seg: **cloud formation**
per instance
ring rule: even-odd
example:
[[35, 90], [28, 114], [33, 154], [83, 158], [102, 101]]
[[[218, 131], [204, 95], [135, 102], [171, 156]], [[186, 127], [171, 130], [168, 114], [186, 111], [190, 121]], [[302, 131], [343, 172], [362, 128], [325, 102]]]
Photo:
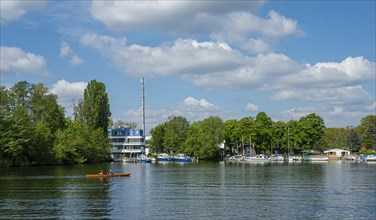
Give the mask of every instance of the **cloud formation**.
[[250, 112], [258, 112], [259, 110], [259, 106], [255, 104], [249, 103], [248, 102], [245, 108], [245, 111]]
[[12, 0], [6, 1], [1, 1], [0, 14], [1, 24], [5, 24], [14, 21], [18, 19], [27, 13], [27, 12], [37, 10], [41, 10], [45, 8], [45, 7], [48, 3], [48, 1], [42, 1], [44, 0], [36, 1]]
[[278, 39], [293, 36], [300, 36], [305, 33], [300, 30], [296, 21], [285, 17], [273, 10], [269, 12], [266, 18], [259, 17], [255, 15], [258, 10], [264, 3], [263, 1], [171, 1], [93, 1], [91, 8], [91, 13], [93, 17], [104, 24], [111, 30], [115, 32], [130, 32], [136, 30], [146, 30], [151, 29], [181, 36], [204, 35], [208, 36], [217, 41], [222, 41], [232, 45], [236, 45], [240, 48], [250, 53], [271, 52], [271, 46], [265, 41], [269, 39]]
[[[147, 131], [162, 123], [168, 120], [169, 116], [173, 115], [185, 117], [189, 121], [197, 121], [202, 120], [210, 116], [218, 116], [222, 118], [229, 118], [234, 113], [216, 106], [208, 101], [204, 99], [197, 99], [193, 97], [186, 97], [182, 102], [177, 104], [177, 105], [164, 108], [155, 109], [155, 108], [146, 107], [146, 115], [147, 113], [146, 123]], [[124, 113], [124, 117], [133, 119], [137, 124], [141, 124], [141, 117], [142, 113], [141, 109], [131, 109], [125, 112]]]
[[23, 73], [31, 73], [35, 75], [42, 76], [48, 76], [49, 74], [46, 67], [46, 61], [43, 56], [28, 52], [26, 52], [19, 48], [15, 47], [11, 47], [1, 46], [0, 50], [1, 58], [0, 68], [1, 74], [5, 76], [9, 75], [13, 75]]
[[70, 57], [70, 63], [72, 66], [76, 66], [84, 63], [85, 61], [77, 55], [76, 55], [71, 47], [68, 43], [64, 41], [64, 42], [61, 43], [60, 52], [60, 57], [63, 58]]
[[[271, 52], [259, 54], [255, 56], [249, 56], [223, 42], [213, 41], [199, 41], [192, 39], [178, 39], [172, 43], [164, 43], [155, 47], [146, 46], [135, 44], [127, 45], [127, 38], [114, 38], [109, 36], [93, 34], [86, 34], [81, 37], [81, 43], [88, 47], [95, 48], [106, 58], [112, 61], [124, 73], [138, 78], [143, 76], [150, 77], [175, 75], [200, 87], [211, 89], [228, 88], [232, 89], [255, 90], [271, 92], [270, 99], [278, 101], [299, 101], [303, 103], [321, 103], [321, 108], [317, 112], [329, 109], [327, 115], [330, 116], [333, 109], [343, 108], [343, 112], [353, 112], [352, 106], [357, 105], [371, 106], [375, 100], [363, 89], [361, 84], [374, 81], [376, 72], [375, 63], [363, 57], [348, 57], [340, 62], [320, 62], [315, 64], [299, 63], [293, 60], [284, 54]], [[257, 104], [246, 106], [246, 111], [255, 111]]]
[[86, 89], [88, 83], [86, 82], [69, 82], [63, 79], [62, 79], [53, 84], [51, 90], [50, 88], [50, 92], [57, 95], [59, 99], [58, 100], [59, 104], [64, 107], [67, 115], [72, 115], [73, 113], [73, 106], [75, 102], [77, 104], [80, 99], [83, 99], [84, 90]]

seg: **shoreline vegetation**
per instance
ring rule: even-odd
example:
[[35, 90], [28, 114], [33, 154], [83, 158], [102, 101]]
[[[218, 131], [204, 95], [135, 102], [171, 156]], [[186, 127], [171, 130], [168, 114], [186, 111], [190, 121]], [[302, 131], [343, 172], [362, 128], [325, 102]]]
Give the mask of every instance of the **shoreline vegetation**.
[[[84, 92], [84, 98], [73, 104], [74, 108], [73, 117], [66, 117], [63, 107], [59, 105], [57, 95], [50, 93], [42, 83], [32, 84], [21, 80], [9, 89], [0, 85], [0, 167], [19, 166], [66, 165], [110, 161], [111, 145], [107, 136], [107, 129], [112, 126], [109, 98], [104, 83], [91, 80]], [[294, 154], [306, 149], [312, 149], [321, 150], [331, 148], [347, 149], [353, 152], [375, 152], [376, 146], [376, 115], [369, 115], [361, 119], [359, 125], [355, 127], [335, 128], [326, 128], [323, 118], [314, 113], [302, 117], [298, 120], [282, 121], [274, 121], [264, 112], [259, 112], [256, 117], [246, 117], [239, 119], [230, 119], [225, 121], [217, 116], [211, 116], [200, 121], [190, 122], [182, 116], [170, 116], [167, 121], [151, 129], [150, 151], [154, 153], [167, 152], [181, 152], [195, 158], [206, 160], [218, 159], [224, 156], [218, 146], [224, 143], [230, 150], [226, 153], [232, 154], [239, 152], [239, 148], [246, 146], [252, 146], [256, 153], [262, 153], [271, 154], [277, 151], [281, 154]]]

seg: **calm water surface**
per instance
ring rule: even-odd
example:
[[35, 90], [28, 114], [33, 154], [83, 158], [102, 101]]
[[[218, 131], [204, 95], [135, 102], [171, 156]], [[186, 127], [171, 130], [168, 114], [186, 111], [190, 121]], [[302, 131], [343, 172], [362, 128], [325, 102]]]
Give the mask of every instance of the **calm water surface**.
[[[242, 164], [203, 162], [188, 164], [136, 164], [114, 163], [65, 167], [0, 168], [0, 219], [169, 219], [376, 219], [376, 164], [340, 162], [330, 163], [294, 163]], [[101, 169], [106, 170], [112, 169], [116, 173], [132, 173], [132, 177], [120, 177], [108, 179], [86, 178], [83, 174], [96, 173]]]

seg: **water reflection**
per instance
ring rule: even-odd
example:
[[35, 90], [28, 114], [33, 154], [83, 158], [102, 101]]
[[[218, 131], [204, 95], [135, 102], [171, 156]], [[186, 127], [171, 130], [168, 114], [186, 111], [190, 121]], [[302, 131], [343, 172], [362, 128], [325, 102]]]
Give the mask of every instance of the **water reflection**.
[[[366, 219], [376, 219], [375, 200], [376, 180], [375, 165], [343, 162], [329, 163], [288, 163], [243, 164], [204, 162], [187, 164], [129, 164], [117, 163], [68, 167], [22, 168], [0, 169], [0, 206], [1, 218], [20, 218], [24, 219], [37, 218], [61, 218], [74, 219], [78, 218], [99, 219], [175, 219], [181, 218], [206, 219], [331, 219], [361, 218]], [[132, 177], [120, 178], [85, 178], [83, 174], [101, 171], [111, 169], [116, 173], [132, 173]]]
[[51, 167], [41, 167], [37, 168], [14, 168], [2, 170], [0, 180], [1, 208], [2, 218], [20, 218], [24, 219], [39, 218], [44, 215], [50, 218], [75, 218], [78, 216], [89, 218], [107, 217], [105, 213], [110, 213], [109, 200], [109, 194], [110, 182], [96, 179], [87, 179], [82, 175], [77, 175], [77, 171], [82, 170], [82, 167], [73, 168]]

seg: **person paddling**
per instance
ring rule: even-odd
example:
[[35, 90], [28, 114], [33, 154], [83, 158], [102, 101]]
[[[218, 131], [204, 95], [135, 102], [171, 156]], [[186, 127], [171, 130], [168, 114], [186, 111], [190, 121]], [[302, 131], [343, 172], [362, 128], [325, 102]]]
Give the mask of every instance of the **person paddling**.
[[112, 170], [109, 170], [108, 175], [113, 175], [113, 174]]
[[103, 170], [102, 169], [99, 173], [100, 175], [104, 175], [105, 174]]

